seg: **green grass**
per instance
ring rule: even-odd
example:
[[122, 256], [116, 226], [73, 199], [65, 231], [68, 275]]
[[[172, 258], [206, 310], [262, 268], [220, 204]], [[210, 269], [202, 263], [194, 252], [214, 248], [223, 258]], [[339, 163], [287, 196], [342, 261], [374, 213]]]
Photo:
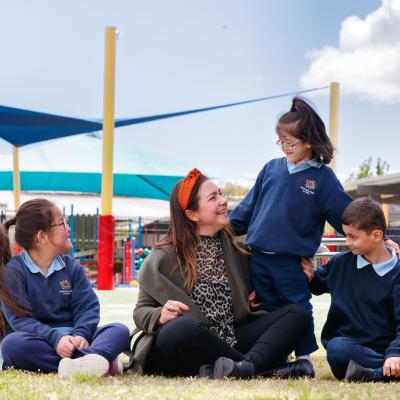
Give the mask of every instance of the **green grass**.
[[[117, 378], [95, 378], [84, 376], [78, 376], [72, 379], [61, 380], [56, 375], [32, 374], [11, 370], [0, 373], [0, 400], [22, 400], [30, 399], [35, 400], [100, 399], [201, 399], [211, 400], [238, 399], [252, 400], [271, 399], [299, 400], [340, 399], [356, 400], [367, 399], [400, 399], [400, 385], [393, 383], [388, 384], [376, 383], [361, 384], [338, 382], [332, 376], [325, 360], [325, 353], [322, 348], [312, 356], [317, 375], [313, 380], [303, 379], [295, 381], [265, 379], [213, 381], [196, 378], [172, 379], [150, 376], [125, 375]], [[132, 312], [137, 296], [137, 289], [120, 289], [108, 292], [98, 292], [102, 304], [101, 315], [101, 323], [120, 321], [133, 328]], [[314, 299], [316, 332], [319, 337], [329, 304], [329, 296], [321, 296]]]

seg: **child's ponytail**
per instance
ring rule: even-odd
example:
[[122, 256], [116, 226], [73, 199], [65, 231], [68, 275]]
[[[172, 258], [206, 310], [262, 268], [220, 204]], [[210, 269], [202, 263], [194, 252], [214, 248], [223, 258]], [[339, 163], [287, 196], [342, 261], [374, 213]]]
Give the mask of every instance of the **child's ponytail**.
[[[18, 300], [14, 299], [7, 289], [6, 287], [4, 273], [4, 268], [6, 264], [11, 258], [11, 251], [8, 233], [10, 227], [15, 224], [16, 220], [13, 218], [4, 223], [3, 225], [0, 225], [0, 302], [10, 309], [12, 312], [18, 316], [25, 316], [29, 315], [28, 309], [22, 304]], [[6, 322], [0, 304], [0, 334], [5, 331]]]
[[289, 112], [284, 113], [279, 119], [276, 129], [278, 134], [284, 131], [304, 142], [310, 144], [312, 151], [312, 157], [318, 161], [322, 160], [325, 164], [329, 164], [333, 157], [333, 146], [326, 132], [325, 124], [310, 104], [302, 98], [294, 97], [292, 100], [292, 104]]
[[8, 220], [3, 223], [3, 227], [6, 233], [8, 233], [10, 227], [16, 224], [16, 217], [14, 217]]
[[[11, 256], [11, 250], [9, 242], [8, 233], [9, 227], [13, 224], [7, 223], [8, 221], [2, 225], [0, 225], [0, 271], [2, 271], [3, 266], [10, 260]], [[0, 279], [0, 286], [2, 283], [2, 279]]]

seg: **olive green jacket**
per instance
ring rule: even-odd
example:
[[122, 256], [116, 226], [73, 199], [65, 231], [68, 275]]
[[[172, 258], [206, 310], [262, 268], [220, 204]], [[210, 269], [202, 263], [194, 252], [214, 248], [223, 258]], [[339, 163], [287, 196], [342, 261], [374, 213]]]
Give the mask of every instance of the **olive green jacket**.
[[[208, 324], [207, 319], [192, 300], [184, 285], [184, 278], [179, 268], [173, 269], [177, 264], [177, 259], [171, 247], [154, 248], [146, 259], [140, 271], [138, 279], [140, 284], [139, 294], [136, 306], [133, 313], [133, 317], [137, 328], [144, 332], [134, 344], [133, 351], [133, 364], [131, 368], [133, 372], [142, 373], [145, 362], [151, 348], [154, 337], [160, 327], [157, 323], [159, 319], [163, 305], [169, 300], [174, 300], [182, 302], [190, 307], [190, 311], [185, 314]], [[249, 257], [241, 253], [232, 247], [226, 234], [222, 232], [220, 234], [223, 250], [225, 267], [231, 290], [234, 318], [234, 326], [240, 325], [254, 318], [265, 314], [265, 311], [250, 312], [248, 301], [248, 295], [251, 290], [249, 274]]]

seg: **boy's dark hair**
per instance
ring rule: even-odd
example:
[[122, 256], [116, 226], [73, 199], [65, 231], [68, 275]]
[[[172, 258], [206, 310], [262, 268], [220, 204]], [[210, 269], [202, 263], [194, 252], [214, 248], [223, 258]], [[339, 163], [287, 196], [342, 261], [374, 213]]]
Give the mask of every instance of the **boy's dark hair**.
[[279, 135], [282, 129], [303, 142], [308, 143], [311, 147], [312, 153], [312, 157], [318, 161], [322, 160], [325, 164], [329, 164], [333, 157], [333, 146], [326, 132], [325, 124], [310, 104], [300, 97], [294, 97], [292, 100], [292, 105], [290, 110], [282, 115], [279, 119], [276, 127], [276, 131]]
[[351, 225], [357, 229], [370, 233], [374, 230], [381, 230], [385, 235], [387, 226], [384, 214], [380, 204], [372, 199], [365, 197], [361, 197], [351, 202], [346, 208], [342, 216], [342, 224], [347, 225]]

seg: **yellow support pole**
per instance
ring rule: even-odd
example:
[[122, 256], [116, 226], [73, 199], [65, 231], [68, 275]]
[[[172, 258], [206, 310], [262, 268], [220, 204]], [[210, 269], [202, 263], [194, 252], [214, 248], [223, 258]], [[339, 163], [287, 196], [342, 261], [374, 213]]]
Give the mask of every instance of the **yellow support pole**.
[[381, 205], [383, 206], [382, 207], [386, 222], [387, 226], [389, 225], [389, 204], [385, 203]]
[[[339, 102], [339, 82], [332, 82], [330, 86], [330, 116], [329, 133], [330, 139], [335, 151], [337, 147], [338, 137], [337, 139], [338, 133], [338, 124]], [[336, 172], [336, 166], [337, 168], [336, 159], [336, 153], [335, 156], [331, 162], [330, 165], [334, 172]]]
[[[336, 154], [337, 142], [338, 122], [339, 100], [339, 83], [333, 81], [330, 86], [330, 108], [329, 129], [329, 133], [330, 139], [334, 149], [334, 157], [330, 163], [330, 166], [336, 174]], [[334, 228], [327, 223], [326, 222], [325, 231], [325, 235], [330, 236], [334, 236], [335, 232]]]
[[21, 193], [20, 180], [19, 159], [19, 149], [16, 145], [13, 148], [13, 180], [14, 200], [14, 204], [15, 210], [16, 212], [19, 208], [20, 204], [20, 191]]
[[104, 88], [103, 132], [103, 158], [102, 181], [102, 215], [112, 215], [113, 180], [113, 160], [114, 108], [115, 86], [115, 59], [116, 37], [116, 27], [106, 27], [105, 36], [105, 65]]

